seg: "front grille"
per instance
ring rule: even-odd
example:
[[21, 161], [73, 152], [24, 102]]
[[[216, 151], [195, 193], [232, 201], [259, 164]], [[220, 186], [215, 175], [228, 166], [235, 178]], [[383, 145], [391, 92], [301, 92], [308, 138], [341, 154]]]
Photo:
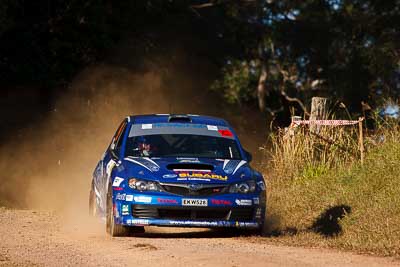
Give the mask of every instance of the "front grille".
[[153, 206], [145, 205], [132, 205], [132, 215], [137, 218], [158, 218], [158, 211], [157, 209], [152, 207]]
[[253, 219], [254, 209], [252, 208], [225, 208], [203, 207], [193, 207], [189, 208], [185, 207], [171, 207], [148, 205], [132, 205], [132, 215], [136, 218], [171, 219], [194, 220], [228, 220], [245, 221], [249, 221]]
[[167, 192], [178, 195], [183, 196], [209, 196], [224, 193], [229, 189], [226, 185], [218, 185], [202, 184], [198, 184], [201, 188], [196, 190], [190, 188], [190, 184], [161, 184], [162, 189]]

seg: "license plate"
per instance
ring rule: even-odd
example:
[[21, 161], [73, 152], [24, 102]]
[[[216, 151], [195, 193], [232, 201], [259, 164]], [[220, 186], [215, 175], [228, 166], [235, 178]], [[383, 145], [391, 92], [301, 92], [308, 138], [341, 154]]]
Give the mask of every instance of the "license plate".
[[182, 199], [182, 205], [185, 206], [208, 206], [208, 200], [206, 199]]

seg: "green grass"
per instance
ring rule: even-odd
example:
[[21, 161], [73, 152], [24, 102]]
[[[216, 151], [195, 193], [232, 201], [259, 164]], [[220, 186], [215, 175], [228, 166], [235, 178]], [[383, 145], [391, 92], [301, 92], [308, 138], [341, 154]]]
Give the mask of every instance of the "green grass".
[[[355, 159], [344, 163], [327, 165], [323, 162], [314, 161], [309, 164], [304, 164], [291, 173], [286, 174], [282, 172], [283, 167], [268, 177], [269, 213], [270, 230], [274, 236], [271, 240], [288, 244], [329, 247], [383, 255], [389, 255], [400, 256], [400, 152], [399, 131], [388, 133], [385, 143], [371, 146], [363, 166]], [[265, 173], [267, 177], [271, 173]]]

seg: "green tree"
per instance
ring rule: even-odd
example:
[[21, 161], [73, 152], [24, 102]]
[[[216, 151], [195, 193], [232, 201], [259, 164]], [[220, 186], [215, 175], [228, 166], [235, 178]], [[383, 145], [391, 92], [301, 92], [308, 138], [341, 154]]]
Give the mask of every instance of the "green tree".
[[[240, 97], [236, 97], [234, 101], [249, 101], [248, 96], [252, 96], [262, 111], [271, 109], [266, 103], [274, 102], [268, 98], [279, 93], [288, 105], [293, 102], [301, 110], [301, 103], [306, 102], [314, 95], [327, 95], [341, 100], [357, 109], [362, 101], [374, 102], [380, 96], [397, 94], [399, 87], [400, 1], [372, 1], [339, 0], [271, 1], [254, 1], [255, 11], [250, 20], [244, 21], [249, 29], [252, 25], [257, 29], [250, 38], [257, 41], [247, 43], [254, 46], [246, 48], [246, 56], [238, 59], [243, 62], [237, 65], [246, 69], [250, 65], [254, 68], [253, 73], [259, 73], [259, 83], [255, 87], [253, 81], [255, 77], [249, 77], [249, 82], [240, 81], [236, 84], [229, 82], [215, 83], [229, 97], [231, 92], [241, 92]], [[237, 68], [229, 71], [224, 67], [221, 81], [231, 81], [241, 72]]]

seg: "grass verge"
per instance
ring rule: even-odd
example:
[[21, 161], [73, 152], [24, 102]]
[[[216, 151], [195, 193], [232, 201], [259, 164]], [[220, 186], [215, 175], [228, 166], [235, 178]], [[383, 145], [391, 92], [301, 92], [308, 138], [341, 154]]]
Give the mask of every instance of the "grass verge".
[[378, 145], [371, 146], [363, 166], [355, 159], [345, 162], [339, 157], [337, 164], [333, 164], [331, 160], [328, 166], [323, 160], [311, 160], [305, 161], [293, 170], [293, 164], [288, 171], [284, 164], [284, 154], [275, 153], [279, 158], [280, 162], [278, 168], [275, 161], [275, 171], [272, 177], [267, 175], [269, 190], [269, 229], [274, 241], [292, 245], [330, 247], [374, 254], [392, 256], [400, 256], [400, 146], [399, 138], [400, 132], [396, 129], [392, 129], [384, 134], [380, 133], [380, 137], [384, 136], [384, 142]]

